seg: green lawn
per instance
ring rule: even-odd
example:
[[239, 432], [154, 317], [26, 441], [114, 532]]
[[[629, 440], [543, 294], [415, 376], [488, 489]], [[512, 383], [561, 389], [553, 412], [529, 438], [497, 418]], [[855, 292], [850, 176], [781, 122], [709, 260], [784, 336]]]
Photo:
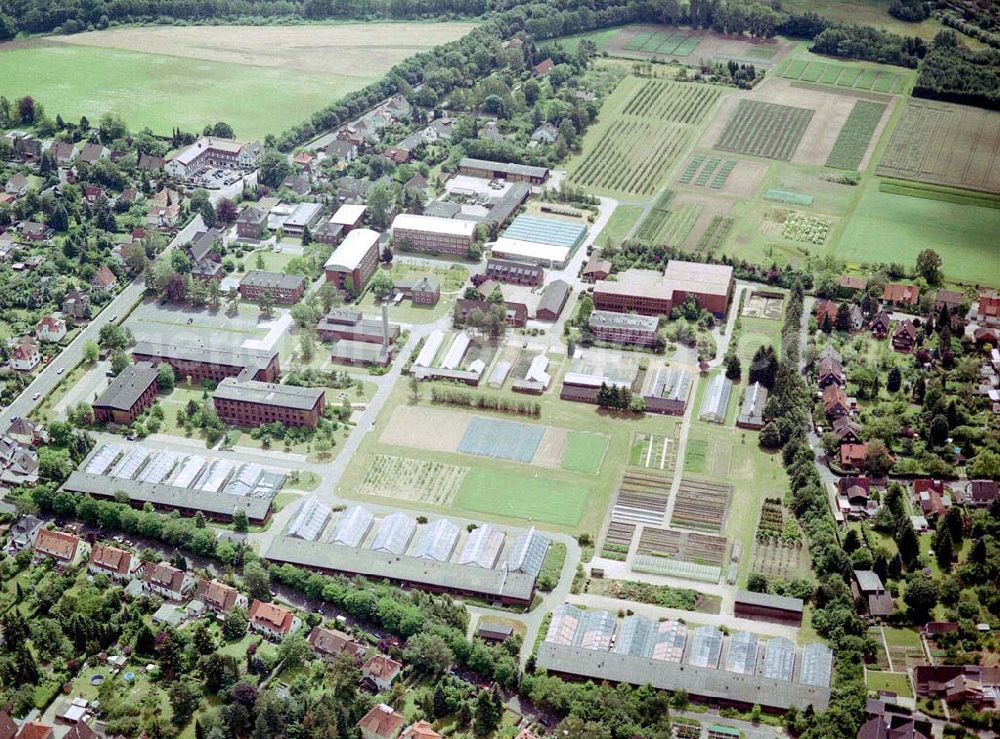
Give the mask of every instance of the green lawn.
[[894, 628], [884, 627], [883, 631], [886, 643], [891, 647], [908, 647], [921, 648], [921, 643], [919, 635], [913, 629]]
[[175, 125], [186, 131], [200, 131], [205, 124], [222, 120], [232, 124], [240, 138], [259, 138], [280, 131], [303, 120], [332, 101], [379, 78], [378, 64], [354, 76], [314, 73], [298, 70], [293, 73], [283, 69], [58, 43], [37, 45], [10, 50], [0, 55], [0, 93], [11, 99], [30, 94], [43, 104], [51, 117], [58, 113], [70, 121], [86, 115], [93, 121], [108, 110], [123, 116], [134, 131], [149, 126], [156, 134], [167, 134]]
[[562, 469], [590, 474], [598, 473], [608, 447], [608, 436], [584, 432], [573, 431], [569, 433], [568, 443], [561, 463]]
[[873, 178], [867, 185], [864, 193], [840, 240], [835, 255], [850, 262], [896, 262], [912, 265], [921, 249], [933, 248], [942, 256], [944, 273], [948, 278], [965, 283], [1000, 285], [1000, 241], [995, 237], [1000, 230], [1000, 209], [958, 204], [881, 192]]
[[685, 453], [684, 466], [684, 472], [700, 473], [704, 472], [705, 468], [706, 456], [708, 449], [708, 442], [703, 439], [690, 439], [687, 444]]
[[877, 691], [882, 690], [894, 692], [901, 697], [912, 697], [912, 689], [910, 685], [909, 679], [906, 673], [876, 671], [868, 670], [866, 674], [866, 683], [869, 691]]
[[598, 246], [605, 246], [610, 245], [615, 247], [619, 246], [639, 219], [643, 210], [642, 206], [634, 205], [618, 205], [613, 212], [607, 223], [597, 239]]
[[465, 510], [569, 526], [578, 524], [583, 514], [589, 492], [589, 487], [526, 475], [475, 468], [468, 472], [455, 499], [455, 505]]

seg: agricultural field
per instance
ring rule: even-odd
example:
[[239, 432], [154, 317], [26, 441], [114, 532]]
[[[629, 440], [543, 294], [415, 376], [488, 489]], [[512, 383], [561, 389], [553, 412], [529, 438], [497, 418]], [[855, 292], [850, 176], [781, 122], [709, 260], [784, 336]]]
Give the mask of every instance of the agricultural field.
[[877, 180], [866, 184], [860, 200], [836, 245], [837, 255], [851, 263], [892, 262], [913, 263], [918, 253], [925, 248], [936, 249], [943, 259], [943, 270], [947, 278], [968, 284], [1000, 285], [1000, 243], [995, 236], [1000, 230], [1000, 211], [994, 207], [969, 205], [882, 191]]
[[732, 486], [723, 484], [688, 479], [684, 478], [681, 482], [677, 493], [671, 521], [672, 526], [717, 532], [724, 529], [729, 501], [732, 495]]
[[716, 145], [716, 149], [780, 160], [790, 160], [795, 152], [815, 111], [810, 109], [757, 101], [741, 100], [735, 112], [728, 121]]
[[626, 196], [649, 196], [655, 192], [677, 160], [688, 147], [697, 126], [704, 122], [723, 92], [722, 88], [644, 79], [630, 76], [624, 79], [605, 103], [598, 123], [589, 130], [584, 138], [581, 155], [567, 166], [573, 184], [602, 192]]
[[677, 438], [651, 434], [641, 433], [634, 436], [629, 457], [629, 466], [660, 471], [665, 474], [672, 474], [676, 464], [677, 444]]
[[768, 163], [751, 160], [722, 157], [713, 152], [695, 151], [680, 168], [675, 181], [677, 185], [694, 188], [706, 188], [711, 192], [743, 198], [751, 198], [768, 170]]
[[[308, 119], [313, 113], [343, 95], [377, 79], [394, 64], [425, 48], [465, 35], [474, 25], [467, 23], [421, 23], [421, 32], [415, 35], [412, 24], [370, 23], [364, 24], [248, 27], [230, 26], [124, 28], [48, 38], [0, 48], [0, 93], [10, 99], [29, 94], [44, 104], [48, 114], [74, 120], [85, 114], [93, 121], [106, 112], [121, 114], [134, 131], [148, 126], [157, 134], [168, 134], [174, 126], [193, 132], [220, 120], [230, 123], [240, 138], [255, 139]], [[280, 106], [262, 103], [280, 98]]]
[[893, 67], [883, 66], [878, 67], [829, 62], [820, 58], [809, 59], [795, 58], [787, 60], [777, 74], [782, 78], [804, 82], [834, 85], [848, 89], [889, 94], [903, 92], [907, 82], [912, 78], [912, 74]]
[[876, 170], [876, 175], [965, 188], [1000, 194], [1000, 112], [935, 101], [909, 99]]
[[767, 497], [763, 502], [754, 541], [750, 571], [770, 577], [780, 578], [788, 581], [810, 576], [810, 564], [807, 550], [797, 523], [790, 511], [785, 508], [781, 500], [776, 497]]
[[678, 180], [679, 184], [706, 187], [717, 190], [721, 190], [730, 174], [737, 164], [737, 160], [709, 157], [702, 154], [695, 154], [682, 170]]
[[831, 224], [828, 220], [805, 215], [798, 212], [790, 212], [783, 219], [782, 236], [786, 239], [818, 245], [823, 245], [828, 237]]
[[411, 459], [386, 455], [376, 455], [357, 493], [364, 495], [402, 499], [439, 505], [451, 505], [468, 471], [467, 467], [431, 461]]
[[626, 237], [642, 216], [642, 206], [634, 205], [618, 205], [613, 212], [611, 217], [599, 235], [598, 242], [602, 247], [608, 245], [616, 247], [622, 243]]
[[567, 526], [574, 526], [580, 522], [590, 491], [588, 487], [554, 480], [544, 480], [525, 474], [514, 474], [476, 468], [467, 474], [455, 499], [455, 505], [463, 510]]
[[826, 166], [846, 170], [860, 170], [874, 133], [886, 109], [886, 104], [863, 100], [858, 100], [841, 130], [826, 162]]
[[735, 61], [767, 68], [779, 61], [795, 46], [790, 42], [776, 39], [758, 40], [728, 36], [709, 31], [699, 31], [689, 28], [648, 25], [635, 25], [619, 29], [617, 33], [605, 42], [604, 51], [613, 56], [635, 59], [663, 61], [675, 60], [690, 63]]

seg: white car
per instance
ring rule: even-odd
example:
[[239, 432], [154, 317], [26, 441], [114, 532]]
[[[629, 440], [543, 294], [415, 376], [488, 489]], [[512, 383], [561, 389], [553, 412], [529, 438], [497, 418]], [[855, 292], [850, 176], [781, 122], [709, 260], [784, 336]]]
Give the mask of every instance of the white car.
[[41, 393], [39, 392], [35, 392], [32, 396], [32, 400], [36, 401], [41, 397]]
[[60, 375], [64, 373], [65, 369], [65, 367], [60, 367], [57, 371], [57, 375]]

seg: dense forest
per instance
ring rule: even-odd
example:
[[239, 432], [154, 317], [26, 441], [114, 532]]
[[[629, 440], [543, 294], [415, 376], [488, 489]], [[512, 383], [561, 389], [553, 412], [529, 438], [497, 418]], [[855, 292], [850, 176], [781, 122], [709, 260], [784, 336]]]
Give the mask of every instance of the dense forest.
[[920, 68], [920, 73], [913, 91], [915, 96], [952, 102], [969, 104], [1000, 111], [1000, 51], [992, 49], [973, 51], [960, 44], [957, 37], [952, 31], [938, 33]]

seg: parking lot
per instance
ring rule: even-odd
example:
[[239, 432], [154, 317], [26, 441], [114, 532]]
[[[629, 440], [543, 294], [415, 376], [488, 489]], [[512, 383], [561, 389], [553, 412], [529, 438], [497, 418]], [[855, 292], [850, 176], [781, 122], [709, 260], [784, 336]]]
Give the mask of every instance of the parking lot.
[[150, 341], [176, 344], [193, 343], [239, 346], [244, 346], [246, 342], [259, 342], [267, 338], [276, 343], [276, 337], [269, 335], [277, 324], [287, 328], [288, 322], [282, 317], [288, 312], [275, 308], [273, 319], [262, 320], [258, 306], [241, 304], [236, 314], [230, 314], [224, 307], [214, 312], [208, 309], [162, 304], [155, 301], [145, 301], [137, 307], [123, 325], [130, 330], [137, 341]]
[[202, 187], [210, 189], [216, 189], [235, 184], [243, 177], [244, 173], [239, 170], [233, 170], [225, 168], [219, 168], [205, 165], [190, 176], [188, 180], [191, 185], [197, 187]]

